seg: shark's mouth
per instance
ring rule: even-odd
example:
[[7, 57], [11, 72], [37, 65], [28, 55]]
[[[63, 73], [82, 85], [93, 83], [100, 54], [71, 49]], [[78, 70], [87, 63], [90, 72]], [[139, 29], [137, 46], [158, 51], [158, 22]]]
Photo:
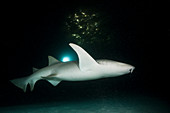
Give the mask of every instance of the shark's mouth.
[[134, 69], [135, 68], [131, 68], [130, 70], [129, 68], [130, 73], [132, 73]]

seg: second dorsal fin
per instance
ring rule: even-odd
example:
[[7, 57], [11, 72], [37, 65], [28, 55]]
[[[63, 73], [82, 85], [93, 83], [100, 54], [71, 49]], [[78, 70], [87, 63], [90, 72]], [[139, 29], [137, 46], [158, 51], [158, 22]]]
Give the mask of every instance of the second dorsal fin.
[[48, 56], [49, 65], [52, 65], [56, 63], [57, 63], [61, 62], [59, 61], [53, 57], [52, 56]]

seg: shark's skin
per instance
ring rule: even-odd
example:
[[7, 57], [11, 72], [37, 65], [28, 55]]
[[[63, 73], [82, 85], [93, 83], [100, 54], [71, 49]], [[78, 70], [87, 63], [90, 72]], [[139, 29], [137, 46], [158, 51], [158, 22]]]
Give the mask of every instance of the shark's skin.
[[131, 65], [115, 61], [109, 60], [95, 60], [82, 48], [75, 44], [71, 43], [69, 45], [73, 48], [76, 53], [77, 53], [79, 61], [61, 62], [50, 56], [48, 56], [49, 61], [49, 65], [48, 66], [38, 70], [39, 69], [33, 68], [34, 73], [31, 75], [27, 77], [11, 80], [11, 82], [21, 89], [25, 92], [28, 84], [30, 85], [31, 92], [34, 88], [34, 84], [39, 80], [44, 79], [51, 83], [51, 84], [55, 86], [59, 84], [62, 81], [80, 81], [93, 80], [103, 78], [120, 76], [128, 73], [132, 73], [135, 67]]

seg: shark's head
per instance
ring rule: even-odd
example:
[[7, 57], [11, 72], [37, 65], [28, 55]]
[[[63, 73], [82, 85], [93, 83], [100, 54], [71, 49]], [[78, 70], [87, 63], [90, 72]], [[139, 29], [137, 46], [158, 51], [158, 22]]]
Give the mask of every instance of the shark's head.
[[103, 78], [109, 77], [113, 77], [122, 75], [130, 73], [132, 73], [135, 67], [131, 65], [124, 63], [119, 62], [110, 60], [94, 60], [84, 49], [79, 46], [72, 43], [68, 44], [74, 49], [78, 56], [79, 60], [79, 68], [80, 70], [85, 72], [91, 70], [100, 77]]
[[115, 61], [109, 60], [99, 60], [97, 61], [102, 69], [101, 69], [106, 76], [106, 77], [110, 77], [119, 76], [130, 73], [132, 73], [135, 68], [134, 66], [128, 64]]

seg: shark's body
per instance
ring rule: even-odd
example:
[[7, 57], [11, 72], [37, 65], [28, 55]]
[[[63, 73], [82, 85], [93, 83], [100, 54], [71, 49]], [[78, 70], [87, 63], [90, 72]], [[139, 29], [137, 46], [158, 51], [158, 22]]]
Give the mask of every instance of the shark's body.
[[28, 84], [30, 84], [31, 92], [34, 88], [34, 84], [39, 80], [44, 79], [51, 83], [51, 84], [55, 86], [61, 82], [62, 80], [67, 81], [78, 81], [93, 80], [102, 78], [113, 77], [123, 75], [129, 73], [133, 71], [134, 67], [128, 64], [122, 63], [116, 61], [106, 60], [95, 60], [83, 49], [77, 45], [70, 43], [69, 45], [74, 49], [78, 56], [79, 60], [78, 62], [76, 61], [65, 62], [61, 62], [50, 56], [48, 57], [49, 61], [49, 65], [48, 66], [38, 70], [39, 69], [33, 68], [34, 73], [31, 75], [27, 77], [12, 80], [10, 81], [25, 92]]

